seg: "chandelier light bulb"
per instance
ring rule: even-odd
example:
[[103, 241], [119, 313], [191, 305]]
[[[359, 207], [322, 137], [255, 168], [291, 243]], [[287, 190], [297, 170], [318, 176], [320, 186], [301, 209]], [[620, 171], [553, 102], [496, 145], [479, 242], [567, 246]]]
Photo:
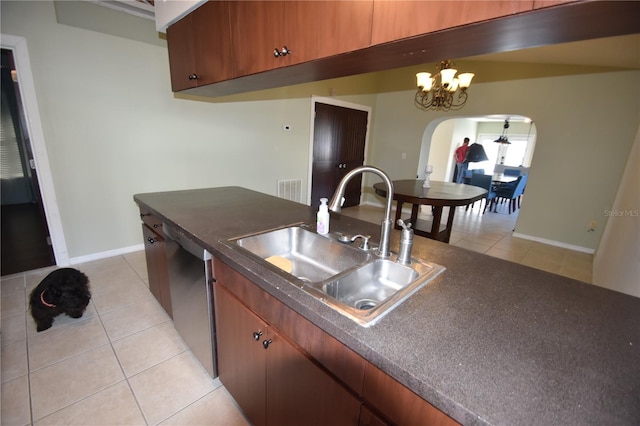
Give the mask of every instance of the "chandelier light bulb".
[[453, 83], [455, 74], [457, 73], [457, 70], [452, 68], [448, 68], [446, 69], [442, 69], [440, 72], [441, 77], [442, 85], [446, 88], [450, 87]]
[[463, 73], [458, 76], [459, 84], [460, 89], [465, 89], [469, 87], [471, 83], [471, 81], [475, 75], [474, 73]]
[[421, 88], [426, 91], [427, 91], [431, 90], [433, 79], [431, 78], [431, 74], [426, 72], [421, 72], [416, 74], [417, 80], [417, 86]]

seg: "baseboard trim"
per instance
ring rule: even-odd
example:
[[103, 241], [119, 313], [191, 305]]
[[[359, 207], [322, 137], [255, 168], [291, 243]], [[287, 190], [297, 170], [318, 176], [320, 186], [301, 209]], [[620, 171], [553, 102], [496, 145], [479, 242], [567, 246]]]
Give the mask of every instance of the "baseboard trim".
[[132, 246], [111, 250], [103, 252], [95, 253], [83, 256], [76, 257], [70, 258], [70, 264], [74, 265], [91, 261], [98, 260], [139, 251], [144, 250], [144, 244], [140, 244], [138, 245]]
[[512, 236], [545, 244], [580, 252], [590, 254], [595, 254], [595, 249], [574, 245], [561, 242], [553, 240], [546, 239], [525, 234], [514, 232]]

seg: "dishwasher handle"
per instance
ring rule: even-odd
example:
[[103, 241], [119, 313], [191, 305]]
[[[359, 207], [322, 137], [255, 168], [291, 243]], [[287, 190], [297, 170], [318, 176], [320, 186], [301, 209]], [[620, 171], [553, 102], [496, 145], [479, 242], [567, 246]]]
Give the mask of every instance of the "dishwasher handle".
[[209, 252], [190, 239], [180, 230], [165, 223], [162, 224], [163, 232], [166, 238], [174, 242], [179, 245], [188, 252], [203, 261], [211, 260], [212, 256]]

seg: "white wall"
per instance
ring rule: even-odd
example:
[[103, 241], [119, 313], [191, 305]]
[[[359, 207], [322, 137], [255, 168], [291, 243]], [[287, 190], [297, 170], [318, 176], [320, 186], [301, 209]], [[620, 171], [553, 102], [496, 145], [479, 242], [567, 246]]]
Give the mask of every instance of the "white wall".
[[640, 297], [640, 167], [640, 128], [626, 166], [623, 180], [618, 190], [613, 206], [605, 213], [611, 217], [607, 223], [601, 242], [594, 256], [593, 269], [593, 282], [598, 285], [635, 296]]

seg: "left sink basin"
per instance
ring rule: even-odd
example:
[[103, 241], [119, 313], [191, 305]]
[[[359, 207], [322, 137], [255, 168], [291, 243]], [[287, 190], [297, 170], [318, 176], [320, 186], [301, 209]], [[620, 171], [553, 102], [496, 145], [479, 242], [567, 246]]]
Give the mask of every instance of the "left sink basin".
[[235, 238], [227, 240], [231, 245], [260, 258], [268, 261], [302, 281], [314, 283], [321, 282], [350, 269], [368, 262], [372, 258], [369, 253], [341, 243], [327, 236], [319, 235], [300, 226], [289, 226], [287, 227]]

